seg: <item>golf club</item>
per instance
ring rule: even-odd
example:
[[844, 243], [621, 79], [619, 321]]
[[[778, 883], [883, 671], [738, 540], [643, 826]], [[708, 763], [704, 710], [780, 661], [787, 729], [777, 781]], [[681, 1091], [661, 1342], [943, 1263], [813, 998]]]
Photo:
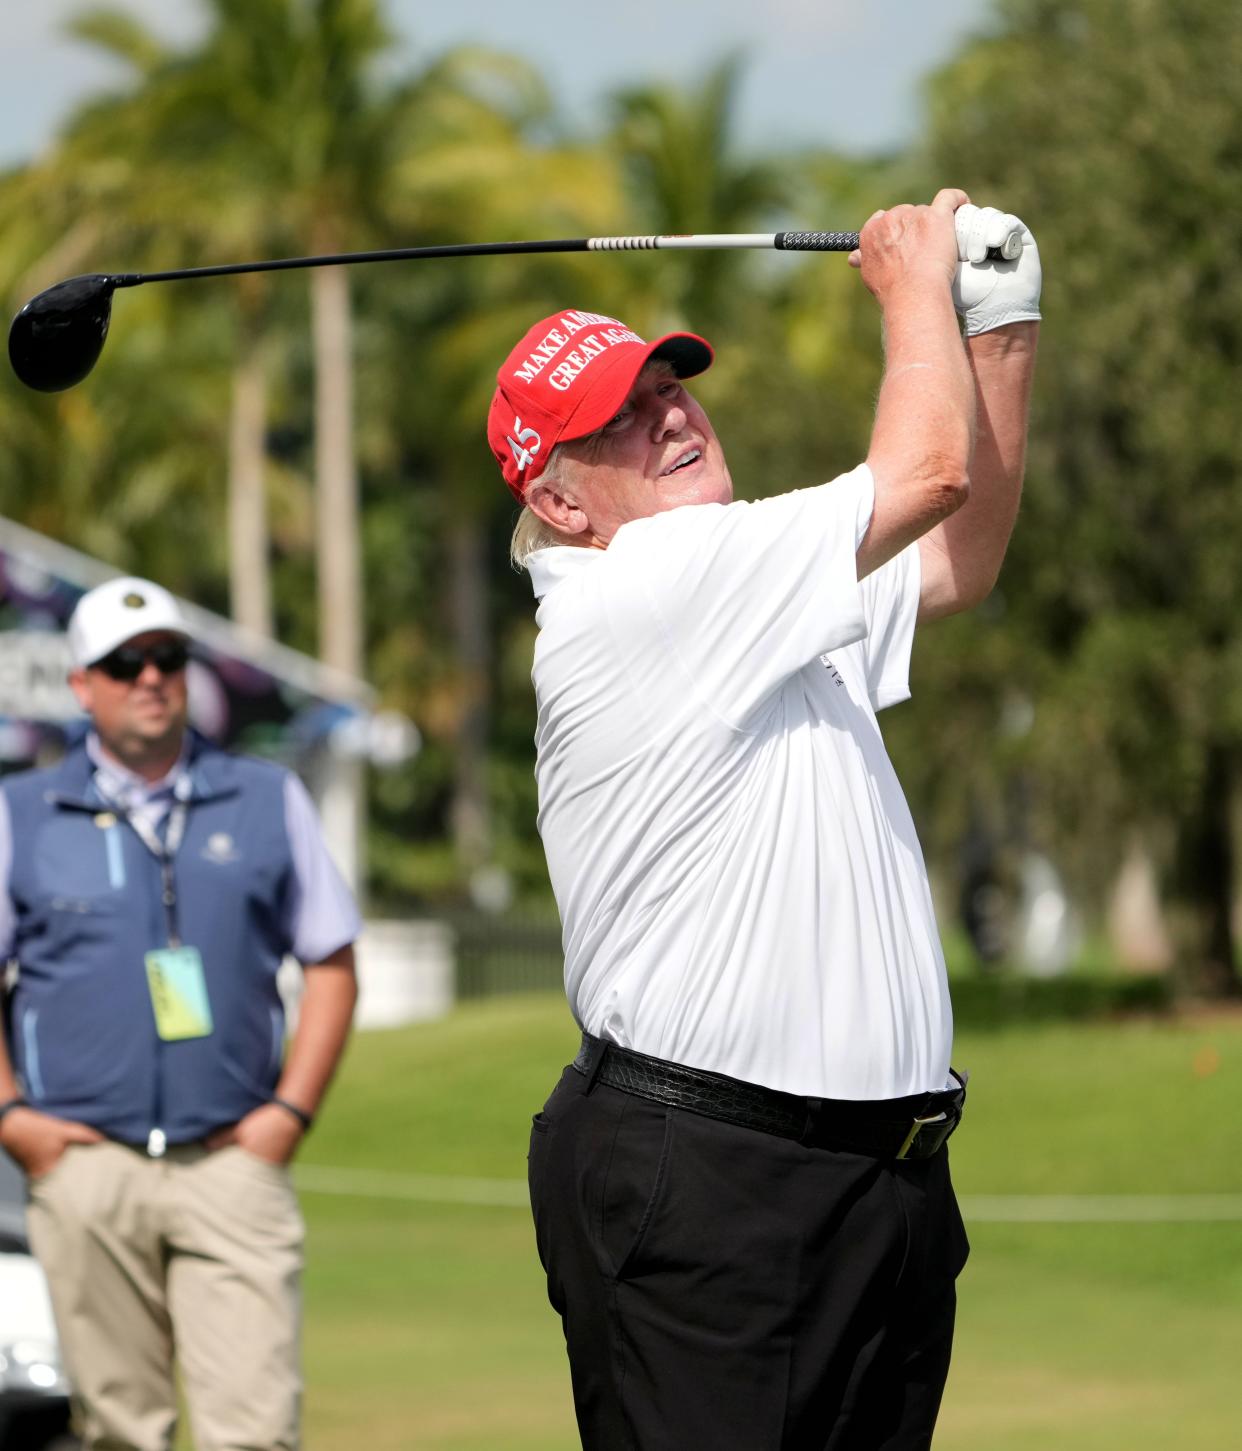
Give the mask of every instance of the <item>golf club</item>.
[[[436, 258], [571, 252], [697, 249], [756, 249], [851, 252], [859, 245], [858, 232], [782, 232], [769, 234], [739, 233], [601, 237], [517, 242], [452, 244], [239, 263], [149, 273], [89, 274], [62, 281], [29, 300], [16, 315], [9, 331], [9, 355], [14, 372], [23, 383], [37, 391], [58, 392], [79, 383], [92, 371], [107, 338], [114, 290], [150, 283], [337, 265]], [[993, 260], [1013, 260], [1021, 253], [1021, 234], [1012, 232], [1001, 248], [990, 251]]]

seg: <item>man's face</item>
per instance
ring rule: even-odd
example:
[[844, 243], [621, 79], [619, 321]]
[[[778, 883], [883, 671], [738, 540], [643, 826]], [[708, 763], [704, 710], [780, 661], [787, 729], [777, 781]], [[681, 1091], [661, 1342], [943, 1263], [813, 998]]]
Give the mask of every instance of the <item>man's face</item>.
[[[102, 744], [124, 764], [136, 764], [177, 754], [185, 730], [188, 710], [186, 676], [184, 668], [166, 674], [148, 657], [135, 680], [114, 679], [97, 664], [71, 672], [70, 684], [80, 705], [91, 717]], [[156, 645], [184, 643], [181, 636], [165, 631], [149, 631], [126, 642], [122, 649], [148, 652]]]
[[560, 456], [564, 462], [558, 491], [575, 504], [588, 521], [581, 542], [605, 548], [622, 524], [686, 505], [732, 502], [732, 484], [721, 446], [706, 414], [665, 362], [647, 365], [620, 410], [602, 429], [587, 437], [562, 444]]

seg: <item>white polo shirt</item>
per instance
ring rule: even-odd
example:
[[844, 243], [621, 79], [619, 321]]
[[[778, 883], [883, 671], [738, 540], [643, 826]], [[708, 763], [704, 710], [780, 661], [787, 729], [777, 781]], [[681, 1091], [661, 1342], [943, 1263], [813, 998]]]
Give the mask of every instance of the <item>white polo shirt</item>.
[[875, 484], [863, 466], [831, 483], [753, 503], [689, 506], [624, 525], [605, 551], [565, 547], [539, 551], [529, 560], [540, 632], [534, 658], [539, 825], [563, 926], [566, 990], [576, 1019], [591, 1033], [648, 1054], [811, 1097], [890, 1099], [947, 1085], [952, 1012], [924, 863], [909, 810], [881, 739], [875, 711], [905, 698], [920, 579], [916, 545], [859, 584], [854, 556], [871, 517]]

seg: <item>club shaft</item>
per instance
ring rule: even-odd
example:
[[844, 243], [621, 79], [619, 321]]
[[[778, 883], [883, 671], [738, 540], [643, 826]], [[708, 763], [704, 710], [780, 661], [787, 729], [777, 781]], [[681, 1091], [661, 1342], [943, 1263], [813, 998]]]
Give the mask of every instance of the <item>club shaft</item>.
[[586, 239], [586, 251], [707, 249], [763, 249], [815, 251], [852, 251], [858, 246], [859, 237], [857, 232], [783, 232], [771, 234], [698, 234], [621, 237], [605, 237]]
[[858, 244], [858, 233], [785, 232], [768, 234], [747, 233], [628, 236], [440, 245], [279, 259], [146, 273], [112, 274], [115, 287], [130, 287], [153, 282], [364, 263], [454, 257], [601, 251], [703, 249], [750, 249], [852, 251]]

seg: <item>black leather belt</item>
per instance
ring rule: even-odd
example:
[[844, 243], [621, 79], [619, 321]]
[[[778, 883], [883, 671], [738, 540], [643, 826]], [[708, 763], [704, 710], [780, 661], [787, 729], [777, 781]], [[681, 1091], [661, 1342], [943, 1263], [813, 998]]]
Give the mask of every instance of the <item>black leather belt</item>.
[[937, 1153], [960, 1122], [965, 1098], [965, 1081], [954, 1072], [957, 1088], [895, 1099], [855, 1101], [806, 1098], [656, 1058], [583, 1034], [582, 1045], [572, 1067], [588, 1079], [638, 1097], [747, 1128], [803, 1142], [808, 1145], [892, 1160], [923, 1160]]

